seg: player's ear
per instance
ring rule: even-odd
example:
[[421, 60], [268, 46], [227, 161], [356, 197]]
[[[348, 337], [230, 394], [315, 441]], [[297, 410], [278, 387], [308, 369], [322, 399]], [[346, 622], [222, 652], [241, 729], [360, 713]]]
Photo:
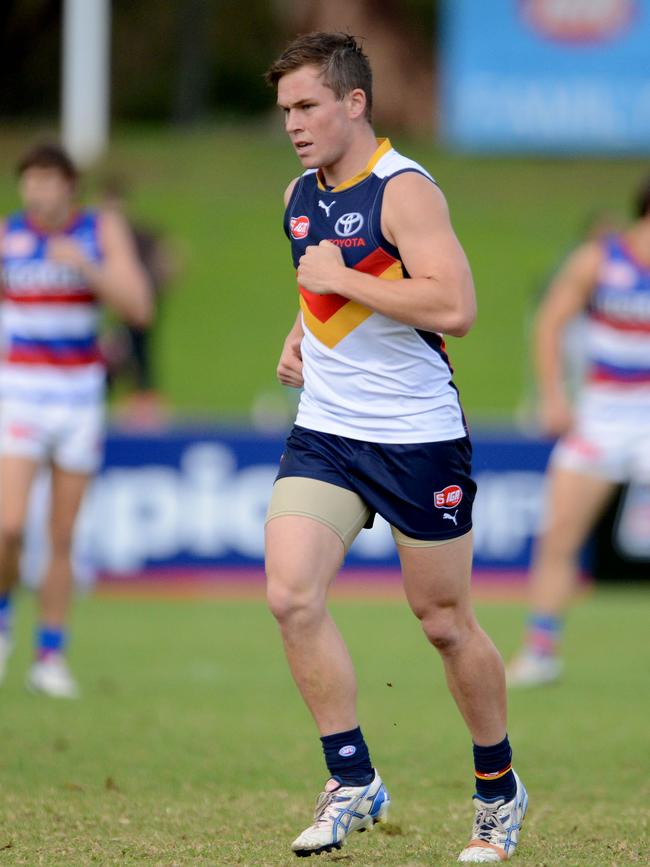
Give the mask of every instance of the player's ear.
[[367, 101], [365, 91], [360, 88], [356, 88], [346, 95], [346, 100], [349, 116], [352, 120], [364, 115]]

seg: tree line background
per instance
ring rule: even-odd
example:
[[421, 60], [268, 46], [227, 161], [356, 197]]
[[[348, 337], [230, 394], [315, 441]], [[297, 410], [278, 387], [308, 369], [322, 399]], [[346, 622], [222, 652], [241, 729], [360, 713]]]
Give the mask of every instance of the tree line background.
[[[376, 121], [406, 130], [425, 132], [431, 130], [434, 93], [434, 53], [438, 3], [433, 0], [289, 0], [182, 0], [162, 3], [158, 0], [113, 0], [111, 48], [112, 116], [116, 122], [169, 122], [188, 125], [221, 118], [249, 116], [267, 112], [274, 100], [262, 78], [265, 68], [294, 34], [316, 29], [346, 30], [362, 37], [374, 67], [376, 86]], [[7, 119], [47, 118], [57, 116], [60, 96], [63, 0], [4, 0], [0, 5], [0, 116]]]

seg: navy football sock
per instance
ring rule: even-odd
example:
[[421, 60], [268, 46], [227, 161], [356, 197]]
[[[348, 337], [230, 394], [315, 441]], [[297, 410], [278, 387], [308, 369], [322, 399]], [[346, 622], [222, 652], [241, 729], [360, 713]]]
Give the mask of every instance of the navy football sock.
[[326, 764], [331, 775], [345, 785], [360, 786], [366, 785], [371, 782], [374, 776], [374, 771], [370, 761], [369, 752], [359, 726], [355, 729], [321, 737]]
[[507, 734], [503, 741], [495, 745], [486, 747], [473, 744], [476, 784], [476, 791], [480, 798], [486, 800], [492, 800], [503, 797], [507, 801], [513, 800], [516, 792], [516, 783], [512, 769], [512, 753]]

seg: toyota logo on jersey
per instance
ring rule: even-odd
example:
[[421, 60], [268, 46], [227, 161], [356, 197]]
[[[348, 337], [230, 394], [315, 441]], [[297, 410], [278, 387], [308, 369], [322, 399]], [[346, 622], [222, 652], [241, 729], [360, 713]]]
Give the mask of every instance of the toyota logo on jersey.
[[335, 230], [336, 234], [342, 237], [347, 237], [352, 235], [361, 230], [364, 224], [364, 219], [361, 213], [355, 212], [342, 215], [337, 221], [335, 225]]
[[449, 485], [442, 490], [434, 492], [434, 503], [436, 508], [443, 509], [452, 509], [459, 505], [462, 499], [463, 495], [462, 489], [457, 485]]
[[292, 237], [297, 240], [305, 239], [309, 231], [310, 223], [309, 219], [305, 214], [297, 217], [291, 217], [290, 222], [290, 232]]

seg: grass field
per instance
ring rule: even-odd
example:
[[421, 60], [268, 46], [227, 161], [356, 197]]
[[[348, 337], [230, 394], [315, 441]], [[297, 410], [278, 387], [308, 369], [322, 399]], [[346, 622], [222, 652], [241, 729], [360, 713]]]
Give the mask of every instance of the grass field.
[[[183, 134], [171, 129], [131, 129], [114, 133], [110, 156], [85, 186], [91, 200], [95, 178], [108, 170], [123, 173], [136, 183], [132, 212], [165, 232], [177, 244], [184, 265], [175, 290], [168, 297], [159, 330], [158, 359], [162, 387], [176, 409], [183, 412], [246, 417], [260, 392], [283, 398], [274, 373], [280, 346], [298, 307], [287, 242], [281, 229], [281, 195], [290, 179], [299, 173], [299, 165], [280, 129], [273, 123], [232, 128], [222, 127]], [[461, 341], [450, 340], [450, 352], [466, 407], [472, 421], [511, 415], [525, 388], [528, 350], [525, 323], [540, 288], [553, 266], [578, 237], [587, 216], [595, 210], [627, 213], [632, 190], [647, 171], [647, 161], [602, 159], [483, 158], [445, 153], [426, 141], [410, 142], [396, 138], [393, 143], [428, 167], [438, 179], [449, 200], [453, 221], [473, 267], [479, 300], [479, 319], [472, 333]], [[2, 163], [0, 167], [0, 214], [17, 207], [12, 166], [23, 148], [37, 136], [34, 130], [4, 128], [2, 135]]]
[[[297, 865], [287, 846], [309, 819], [317, 791], [325, 776], [319, 744], [285, 668], [276, 627], [260, 601], [167, 601], [90, 597], [78, 604], [72, 661], [85, 689], [82, 701], [65, 704], [26, 694], [23, 688], [33, 610], [26, 594], [18, 609], [19, 644], [1, 692], [0, 822], [0, 864], [51, 865]], [[532, 865], [648, 865], [648, 719], [648, 597], [638, 589], [619, 588], [595, 594], [574, 610], [567, 638], [568, 673], [560, 686], [512, 695], [510, 728], [518, 769], [529, 787], [531, 806], [516, 863]], [[451, 865], [470, 830], [472, 771], [468, 738], [443, 684], [441, 668], [403, 602], [336, 601], [335, 614], [351, 648], [361, 680], [360, 715], [375, 761], [393, 796], [391, 822], [385, 831], [355, 836], [341, 853], [321, 856], [318, 865]], [[505, 654], [515, 647], [523, 611], [516, 604], [481, 605], [480, 617]]]

